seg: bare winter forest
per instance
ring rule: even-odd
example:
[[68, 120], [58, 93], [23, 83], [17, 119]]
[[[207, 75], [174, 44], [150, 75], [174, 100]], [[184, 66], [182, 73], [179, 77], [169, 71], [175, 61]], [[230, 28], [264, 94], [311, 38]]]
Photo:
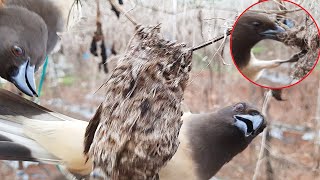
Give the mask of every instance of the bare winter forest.
[[[320, 179], [320, 68], [318, 64], [310, 75], [300, 83], [283, 90], [282, 95], [283, 101], [278, 101], [268, 95], [269, 91], [251, 83], [241, 75], [233, 64], [229, 46], [230, 36], [225, 39], [194, 52], [192, 59], [192, 70], [187, 89], [184, 95], [184, 102], [190, 111], [196, 113], [213, 111], [222, 107], [241, 101], [249, 102], [261, 109], [267, 97], [267, 102], [264, 106], [269, 127], [251, 143], [248, 148], [223, 167], [214, 178], [224, 180], [240, 179], [269, 180], [311, 180]], [[105, 72], [100, 56], [96, 57], [90, 53], [90, 47], [93, 36], [97, 28], [96, 24], [97, 16], [97, 4], [95, 0], [81, 0], [81, 5], [74, 5], [72, 0], [68, 0], [64, 6], [69, 7], [70, 11], [67, 30], [60, 33], [61, 39], [61, 48], [57, 52], [50, 56], [46, 76], [40, 97], [33, 100], [45, 107], [72, 117], [88, 121], [92, 117], [100, 103], [104, 100], [103, 94], [99, 88], [108, 78], [118, 59], [126, 50], [127, 46], [135, 31], [134, 26], [122, 13], [118, 19], [112, 10], [108, 0], [100, 0], [101, 21], [108, 58], [107, 62], [109, 73]], [[162, 35], [167, 39], [186, 43], [188, 47], [196, 46], [224, 34], [233, 24], [239, 14], [258, 0], [124, 0], [123, 8], [142, 25], [155, 25], [160, 24]], [[0, 163], [0, 179], [31, 179], [63, 179], [60, 172], [55, 166], [35, 163], [23, 163], [4, 161]], [[274, 70], [265, 71], [262, 79], [257, 83], [262, 84], [268, 83], [277, 86], [284, 86], [298, 81], [292, 77], [300, 76], [296, 66], [284, 64]], [[264, 59], [287, 58], [298, 52], [298, 48], [290, 47], [274, 41], [262, 41], [253, 50], [256, 56]], [[318, 24], [320, 23], [320, 0], [291, 0], [303, 7], [311, 14]], [[297, 20], [296, 26], [302, 25], [306, 17], [305, 11], [295, 10], [297, 6], [287, 3], [287, 15]], [[4, 81], [0, 81], [0, 87], [13, 91], [17, 91], [15, 87]], [[17, 171], [23, 167], [26, 174], [21, 177]], [[263, 11], [265, 7], [261, 5], [252, 8], [258, 11]], [[36, 76], [38, 82], [41, 78], [41, 69]], [[315, 62], [316, 57], [309, 57], [308, 61]], [[310, 31], [310, 37], [318, 33], [315, 31]], [[268, 52], [268, 47], [275, 47], [272, 52]], [[278, 0], [269, 0], [276, 4]], [[319, 51], [319, 44], [315, 51]], [[110, 53], [115, 50], [115, 54]]]

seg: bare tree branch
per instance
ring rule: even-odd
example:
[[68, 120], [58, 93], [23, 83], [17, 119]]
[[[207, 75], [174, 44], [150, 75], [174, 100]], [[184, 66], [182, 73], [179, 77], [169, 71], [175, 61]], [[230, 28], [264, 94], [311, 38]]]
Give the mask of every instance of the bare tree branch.
[[283, 15], [281, 14], [291, 13], [303, 10], [304, 9], [298, 8], [297, 9], [281, 10], [247, 10], [250, 12], [261, 13], [272, 14], [276, 14]]
[[[261, 164], [265, 153], [266, 147], [266, 142], [268, 131], [268, 127], [266, 127], [263, 132], [262, 135], [261, 145], [260, 150], [258, 157], [258, 162], [257, 160], [256, 166], [253, 177], [252, 179], [255, 180], [259, 179], [258, 178], [259, 173], [261, 168]], [[270, 100], [272, 95], [272, 90], [268, 90], [268, 92], [266, 93], [262, 108], [262, 113], [265, 117], [266, 116], [269, 103]]]
[[130, 21], [134, 24], [133, 25], [137, 26], [139, 24], [130, 14], [125, 11], [127, 10], [125, 10], [114, 0], [109, 0], [109, 1], [115, 8], [117, 10], [127, 17], [129, 21]]
[[231, 28], [227, 30], [225, 34], [217, 37], [204, 43], [197, 46], [191, 48], [192, 51], [196, 51], [197, 50], [205, 47], [214, 43], [223, 39], [224, 39], [231, 34]]

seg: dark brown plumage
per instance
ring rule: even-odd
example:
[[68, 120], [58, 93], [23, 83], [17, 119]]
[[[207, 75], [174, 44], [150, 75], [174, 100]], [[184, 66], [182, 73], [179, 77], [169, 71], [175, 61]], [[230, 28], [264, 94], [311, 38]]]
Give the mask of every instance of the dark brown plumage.
[[230, 161], [234, 156], [243, 151], [258, 134], [261, 133], [266, 126], [266, 122], [263, 117], [257, 109], [247, 103], [237, 103], [237, 104], [223, 108], [215, 112], [199, 114], [186, 114], [182, 117], [183, 123], [179, 136], [180, 144], [178, 151], [166, 167], [161, 170], [160, 179], [165, 179], [176, 180], [180, 179], [189, 180], [208, 180], [213, 176], [221, 169], [223, 165]]
[[284, 101], [283, 97], [282, 96], [282, 89], [276, 89], [272, 90], [272, 96], [278, 101]]
[[101, 169], [105, 174], [106, 178], [113, 179], [157, 179], [159, 170], [172, 158], [179, 145], [178, 136], [181, 125], [181, 103], [191, 67], [191, 57], [192, 53], [190, 49], [185, 48], [185, 45], [172, 43], [161, 38], [158, 32], [158, 27], [152, 27], [150, 28], [139, 28], [130, 45], [131, 48], [121, 60], [109, 79], [104, 86], [106, 90], [106, 100], [100, 105], [101, 111], [99, 110], [88, 126], [86, 133], [85, 147], [85, 151], [93, 160], [94, 164], [94, 168]]
[[34, 79], [34, 72], [43, 64], [46, 55], [48, 55], [54, 48], [58, 40], [58, 37], [56, 33], [62, 29], [62, 21], [59, 9], [51, 1], [41, 0], [7, 0], [5, 6], [0, 9], [0, 41], [2, 42], [0, 46], [0, 76], [5, 79], [11, 82], [24, 93], [30, 96], [36, 95], [36, 91]]
[[232, 53], [235, 63], [245, 76], [254, 81], [256, 81], [260, 76], [263, 69], [269, 68], [273, 68], [278, 66], [282, 63], [287, 62], [286, 60], [273, 60], [267, 61], [256, 59], [251, 53], [251, 49], [260, 41], [264, 39], [270, 39], [280, 41], [279, 36], [282, 33], [286, 31], [274, 22], [264, 15], [256, 13], [246, 12], [241, 16], [235, 25], [232, 34]]

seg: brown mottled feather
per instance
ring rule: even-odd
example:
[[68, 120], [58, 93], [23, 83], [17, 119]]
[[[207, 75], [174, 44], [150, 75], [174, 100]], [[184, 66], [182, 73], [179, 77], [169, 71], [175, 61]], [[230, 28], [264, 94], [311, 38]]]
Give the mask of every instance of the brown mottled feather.
[[90, 120], [88, 125], [86, 129], [85, 136], [84, 150], [84, 154], [87, 154], [89, 152], [90, 146], [92, 143], [94, 136], [95, 133], [98, 126], [100, 122], [100, 118], [102, 109], [102, 106], [100, 105], [97, 110], [95, 114], [91, 120]]
[[153, 27], [151, 28], [142, 28], [138, 29], [136, 34], [129, 46], [130, 50], [126, 54], [120, 61], [118, 67], [113, 71], [109, 80], [105, 83], [106, 93], [106, 98], [101, 106], [102, 110], [101, 115], [91, 120], [100, 123], [94, 132], [93, 128], [89, 127], [86, 134], [95, 134], [91, 146], [87, 140], [85, 145], [90, 147], [88, 154], [94, 160], [94, 168], [101, 169], [107, 179], [117, 180], [120, 179], [158, 179], [158, 173], [163, 166], [170, 160], [175, 153], [179, 145], [178, 136], [182, 124], [181, 117], [182, 113], [181, 106], [181, 102], [183, 99], [183, 93], [189, 77], [188, 74], [191, 69], [191, 62], [192, 52], [182, 44], [176, 44], [161, 38], [158, 28]]

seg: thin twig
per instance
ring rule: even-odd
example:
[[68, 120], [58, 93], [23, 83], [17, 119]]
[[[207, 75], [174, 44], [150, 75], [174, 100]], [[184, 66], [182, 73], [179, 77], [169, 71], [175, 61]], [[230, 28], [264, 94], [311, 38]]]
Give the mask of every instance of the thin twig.
[[224, 39], [231, 34], [231, 29], [228, 29], [225, 34], [217, 37], [204, 43], [191, 48], [192, 51], [196, 51], [197, 50], [205, 47], [214, 43], [223, 39]]
[[136, 9], [137, 5], [136, 2], [132, 1], [128, 1], [131, 3], [131, 8], [127, 10], [126, 11], [124, 15], [125, 17], [127, 13], [129, 13], [135, 9]]
[[132, 22], [133, 24], [133, 25], [137, 26], [138, 24], [136, 20], [125, 10], [114, 0], [109, 0], [109, 2], [113, 5], [116, 10], [120, 12], [128, 18], [128, 20]]
[[[214, 58], [218, 53], [221, 49], [223, 47], [224, 47], [225, 42], [227, 35], [227, 31], [223, 38], [223, 42], [221, 44], [218, 48], [216, 52], [213, 54], [212, 59], [213, 60]], [[188, 82], [187, 86], [188, 86], [193, 83], [193, 81], [196, 79], [194, 78]], [[223, 59], [223, 56], [222, 58], [220, 54], [219, 54], [222, 59], [223, 66], [224, 65], [231, 65], [226, 63], [225, 63]], [[208, 61], [208, 64], [205, 66], [208, 67], [210, 66], [212, 61]], [[199, 73], [197, 73], [199, 74], [194, 77], [196, 77], [200, 75], [204, 68], [202, 69], [201, 69]], [[220, 41], [222, 38], [221, 39], [218, 38]], [[211, 45], [213, 43], [212, 41]], [[219, 40], [215, 41], [216, 42]]]
[[315, 160], [314, 169], [319, 169], [320, 165], [320, 148], [318, 144], [318, 143], [320, 140], [320, 136], [318, 132], [319, 132], [320, 128], [320, 86], [319, 84], [318, 91], [318, 95], [317, 99], [316, 112], [314, 120], [315, 125], [314, 132], [315, 132], [314, 143], [315, 148], [314, 151], [314, 156]]
[[[156, 8], [158, 7], [150, 6], [145, 6], [141, 4], [138, 4], [136, 5], [143, 8], [153, 10], [151, 11], [161, 12], [165, 14], [173, 15], [180, 14], [175, 12], [171, 11], [168, 11], [164, 9], [161, 9], [163, 10]], [[181, 11], [180, 13], [182, 13]]]
[[270, 99], [272, 95], [272, 90], [268, 90], [268, 92], [266, 93], [262, 108], [262, 113], [263, 115], [267, 115], [267, 110]]
[[[280, 2], [277, 0], [273, 0], [274, 3], [277, 4], [280, 11], [287, 10], [282, 1]], [[285, 9], [282, 9], [283, 8]]]
[[101, 18], [100, 5], [100, 1], [98, 0], [96, 0], [97, 8], [97, 14], [96, 21], [97, 23], [101, 23]]
[[[82, 4], [80, 0], [74, 0], [74, 1], [71, 6], [68, 12], [67, 20], [66, 25], [67, 30], [68, 28], [70, 23], [70, 19], [71, 13], [75, 5], [76, 6], [79, 8], [79, 5], [81, 9], [82, 8]], [[6, 0], [1, 0], [4, 1]]]
[[229, 20], [226, 18], [214, 17], [212, 18], [204, 18], [203, 20], [207, 21], [214, 20], [221, 20], [225, 21]]
[[[142, 3], [138, 1], [136, 5], [142, 8], [149, 9], [158, 12], [171, 15], [176, 15], [184, 13], [184, 10], [179, 10], [175, 12], [166, 10], [164, 9], [160, 9], [154, 6], [146, 6], [142, 4]], [[207, 6], [197, 5], [192, 7], [189, 6], [187, 9], [188, 12], [198, 10], [206, 10], [211, 11], [214, 9]], [[215, 7], [214, 10], [222, 11], [233, 12], [237, 11], [237, 9], [235, 8], [229, 8]]]
[[[263, 132], [262, 137], [260, 151], [258, 156], [258, 160], [257, 161], [256, 166], [252, 180], [257, 180], [260, 170], [263, 157], [265, 153], [266, 146], [266, 142], [268, 130], [266, 129], [269, 127], [266, 127]], [[266, 116], [269, 102], [271, 98], [272, 94], [272, 90], [270, 90], [266, 93], [262, 108], [262, 113], [265, 117]]]
[[303, 10], [304, 9], [298, 8], [300, 9], [296, 9], [282, 10], [278, 11], [280, 10], [247, 10], [250, 12], [259, 13], [274, 14], [278, 14], [283, 15], [281, 14], [291, 13]]
[[257, 161], [254, 173], [252, 180], [257, 180], [258, 178], [258, 177], [260, 171], [261, 165], [265, 151], [266, 148], [265, 148], [267, 133], [268, 133], [267, 130], [268, 127], [266, 127], [263, 132], [262, 135], [261, 145], [258, 157], [258, 161]]

